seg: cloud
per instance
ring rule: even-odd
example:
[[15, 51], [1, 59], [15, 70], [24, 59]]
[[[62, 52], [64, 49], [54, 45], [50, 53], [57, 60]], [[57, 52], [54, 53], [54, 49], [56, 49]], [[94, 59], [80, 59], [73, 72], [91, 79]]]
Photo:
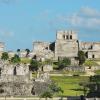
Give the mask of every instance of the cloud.
[[100, 18], [100, 11], [97, 10], [92, 8], [87, 7], [83, 7], [81, 8], [79, 13], [86, 16], [91, 17], [95, 17], [99, 16]]
[[14, 36], [14, 32], [6, 30], [0, 29], [0, 35], [4, 37], [13, 37]]
[[100, 34], [100, 11], [96, 9], [88, 7], [81, 7], [78, 11], [70, 14], [71, 15], [65, 14], [67, 15], [63, 14], [65, 15], [58, 14], [54, 19], [52, 19], [49, 23], [53, 30], [57, 30], [62, 29], [60, 30], [66, 29], [70, 29], [78, 31], [79, 35], [79, 37], [84, 38], [88, 40], [91, 40], [92, 38], [96, 38], [94, 39], [98, 38], [98, 34]]
[[83, 7], [85, 8], [82, 7], [79, 11], [68, 16], [64, 16], [60, 17], [63, 18], [60, 20], [64, 21], [73, 27], [86, 29], [89, 30], [90, 29], [91, 30], [100, 31], [100, 27], [99, 29], [100, 23], [100, 11], [97, 10], [92, 8], [86, 7], [87, 8]]

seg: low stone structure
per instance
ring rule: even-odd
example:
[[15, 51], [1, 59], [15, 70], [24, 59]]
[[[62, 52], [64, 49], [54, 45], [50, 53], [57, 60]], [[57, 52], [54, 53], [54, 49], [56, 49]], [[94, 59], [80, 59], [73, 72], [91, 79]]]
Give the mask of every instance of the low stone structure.
[[7, 62], [3, 61], [0, 61], [0, 96], [30, 96], [32, 95], [31, 92], [33, 86], [33, 82], [31, 81], [29, 75], [30, 77], [29, 73], [29, 69], [28, 65], [22, 64], [15, 64], [17, 65], [10, 64], [6, 61]]

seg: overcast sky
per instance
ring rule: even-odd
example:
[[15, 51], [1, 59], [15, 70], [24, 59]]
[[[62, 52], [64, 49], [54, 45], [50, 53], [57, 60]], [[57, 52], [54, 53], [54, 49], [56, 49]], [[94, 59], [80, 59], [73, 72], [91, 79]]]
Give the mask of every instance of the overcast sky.
[[20, 49], [25, 49], [27, 48], [32, 49], [32, 42], [36, 40], [45, 41], [55, 41], [56, 37], [56, 31], [59, 30], [74, 30], [78, 32], [80, 42], [81, 41], [100, 41], [100, 0], [0, 0], [0, 42], [5, 42], [6, 48], [8, 50], [15, 50], [19, 48]]

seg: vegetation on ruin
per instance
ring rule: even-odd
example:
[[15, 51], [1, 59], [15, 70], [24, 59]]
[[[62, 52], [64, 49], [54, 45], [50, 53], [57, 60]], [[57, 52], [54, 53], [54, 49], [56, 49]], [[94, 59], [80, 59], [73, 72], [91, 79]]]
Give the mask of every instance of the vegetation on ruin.
[[21, 58], [21, 63], [26, 64], [24, 63], [29, 64], [31, 61], [31, 59], [24, 57], [25, 58]]
[[1, 59], [4, 60], [8, 60], [9, 58], [9, 56], [7, 52], [3, 52], [1, 56]]
[[85, 53], [82, 51], [78, 51], [78, 55], [79, 65], [81, 65], [85, 62], [86, 58]]
[[58, 69], [62, 69], [68, 66], [69, 65], [71, 65], [71, 60], [70, 59], [65, 57], [65, 58], [59, 60], [58, 63]]
[[30, 66], [29, 67], [30, 71], [37, 71], [39, 67], [39, 61], [31, 59]]
[[11, 58], [11, 62], [14, 63], [20, 63], [21, 59], [20, 58], [16, 53], [14, 56], [14, 57]]
[[95, 61], [91, 60], [86, 60], [84, 64], [85, 66], [89, 66], [91, 68], [93, 66], [98, 66], [98, 65]]
[[25, 49], [25, 50], [27, 53], [26, 52], [26, 56], [27, 58], [30, 52], [30, 50], [29, 49]]
[[41, 97], [48, 99], [46, 98], [53, 98], [51, 97], [55, 96], [60, 93], [63, 93], [63, 91], [59, 85], [58, 87], [58, 84], [54, 82], [50, 82], [52, 83], [50, 85], [49, 83], [48, 90], [42, 93]]

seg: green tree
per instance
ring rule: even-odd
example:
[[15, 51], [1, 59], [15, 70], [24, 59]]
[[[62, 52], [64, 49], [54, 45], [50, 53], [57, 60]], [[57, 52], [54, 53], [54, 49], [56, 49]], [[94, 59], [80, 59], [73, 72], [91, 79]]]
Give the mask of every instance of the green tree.
[[41, 96], [42, 97], [46, 98], [46, 99], [47, 100], [47, 98], [52, 98], [54, 95], [60, 93], [60, 92], [63, 93], [63, 89], [62, 91], [61, 87], [58, 86], [55, 82], [51, 82], [48, 87], [48, 90], [44, 92]]
[[98, 65], [95, 61], [87, 60], [86, 60], [84, 64], [85, 66], [89, 66], [90, 69], [92, 66], [97, 66]]
[[58, 61], [58, 69], [62, 69], [70, 65], [71, 65], [71, 60], [70, 59], [65, 57], [66, 58], [62, 58], [64, 59]]
[[86, 60], [85, 53], [83, 51], [79, 51], [78, 53], [79, 65], [82, 65], [85, 61]]
[[9, 59], [9, 56], [7, 52], [3, 52], [1, 58], [2, 60], [6, 60]]
[[18, 56], [20, 56], [20, 49], [17, 49]]
[[24, 50], [27, 52], [26, 55], [27, 58], [30, 52], [30, 50], [28, 49]]
[[16, 53], [14, 56], [14, 57], [11, 58], [11, 62], [14, 63], [19, 63], [21, 61], [20, 58]]
[[37, 71], [40, 63], [38, 62], [40, 61], [34, 60], [32, 59], [30, 62], [30, 66], [29, 67], [30, 71]]
[[53, 94], [49, 91], [45, 91], [41, 96], [42, 98], [46, 98], [44, 99], [47, 100], [47, 98], [52, 98]]
[[90, 77], [88, 82], [81, 83], [81, 86], [85, 87], [83, 88], [85, 95], [85, 96], [92, 97], [100, 97], [100, 75], [96, 75], [94, 76], [90, 76]]
[[59, 92], [63, 93], [63, 90], [60, 88], [62, 87], [60, 87], [54, 82], [52, 82], [49, 87], [53, 94], [57, 93], [61, 93]]

